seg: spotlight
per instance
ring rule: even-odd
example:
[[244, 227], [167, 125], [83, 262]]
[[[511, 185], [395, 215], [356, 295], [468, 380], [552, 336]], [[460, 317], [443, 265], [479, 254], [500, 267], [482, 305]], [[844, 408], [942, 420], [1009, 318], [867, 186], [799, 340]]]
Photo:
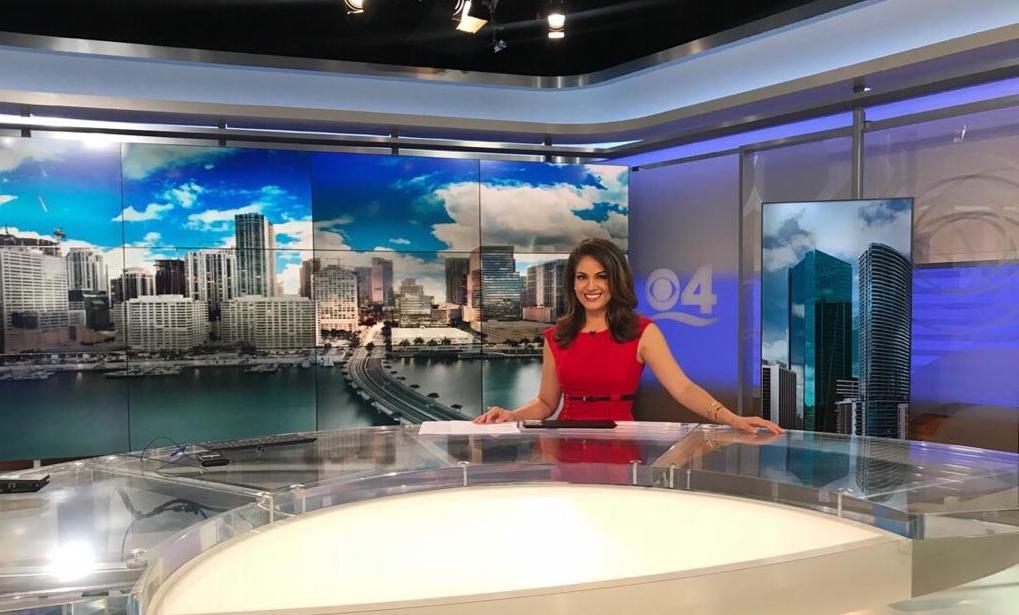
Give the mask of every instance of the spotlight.
[[871, 87], [862, 82], [856, 82], [853, 86], [852, 90], [854, 94], [858, 94], [870, 92], [872, 89]]
[[565, 36], [565, 10], [562, 1], [550, 2], [549, 12], [547, 16], [548, 28], [548, 38], [553, 39], [563, 39]]
[[347, 10], [347, 14], [359, 14], [364, 12], [364, 8], [365, 0], [344, 0], [344, 4]]
[[456, 29], [465, 32], [473, 34], [477, 32], [484, 27], [491, 17], [491, 12], [488, 4], [480, 0], [465, 0], [459, 13], [459, 22]]

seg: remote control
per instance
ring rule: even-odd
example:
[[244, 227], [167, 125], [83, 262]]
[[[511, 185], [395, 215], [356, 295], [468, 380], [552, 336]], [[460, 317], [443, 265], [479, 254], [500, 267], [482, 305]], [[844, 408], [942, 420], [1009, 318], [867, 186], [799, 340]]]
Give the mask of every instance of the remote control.
[[0, 475], [0, 493], [19, 493], [36, 492], [48, 484], [50, 476], [48, 474], [41, 477], [35, 477], [31, 478], [12, 475]]
[[204, 467], [224, 466], [229, 464], [229, 459], [224, 456], [220, 453], [216, 451], [204, 451], [193, 454], [193, 457]]

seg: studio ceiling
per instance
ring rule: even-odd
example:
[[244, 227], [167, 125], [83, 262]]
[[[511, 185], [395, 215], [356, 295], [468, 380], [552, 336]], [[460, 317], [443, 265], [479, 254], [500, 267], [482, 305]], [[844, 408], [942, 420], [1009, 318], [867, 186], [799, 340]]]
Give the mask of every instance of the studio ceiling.
[[[27, 34], [316, 60], [333, 60], [435, 69], [448, 69], [534, 76], [580, 75], [597, 72], [682, 45], [724, 33], [725, 42], [855, 3], [851, 0], [566, 0], [566, 39], [549, 40], [546, 18], [548, 3], [543, 0], [498, 0], [493, 20], [475, 35], [457, 31], [452, 16], [455, 0], [364, 0], [365, 12], [349, 15], [343, 0], [5, 0], [0, 11], [0, 31]], [[502, 40], [506, 48], [493, 51]]]

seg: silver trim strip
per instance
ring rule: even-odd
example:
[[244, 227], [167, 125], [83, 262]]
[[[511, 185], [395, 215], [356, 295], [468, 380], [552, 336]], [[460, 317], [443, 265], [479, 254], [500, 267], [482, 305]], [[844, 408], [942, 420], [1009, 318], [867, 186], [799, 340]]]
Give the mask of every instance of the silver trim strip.
[[369, 148], [378, 152], [418, 150], [452, 154], [487, 154], [493, 157], [522, 155], [582, 160], [606, 157], [603, 149], [579, 146], [510, 143], [449, 139], [437, 139], [364, 135], [287, 132], [163, 124], [101, 122], [68, 120], [55, 124], [48, 122], [48, 118], [27, 117], [21, 118], [0, 115], [0, 131], [13, 128], [32, 133], [102, 134], [126, 137], [132, 136], [168, 140], [197, 140], [237, 147], [250, 147], [256, 144], [282, 148]]
[[0, 32], [0, 45], [58, 52], [110, 56], [125, 58], [178, 61], [329, 72], [378, 77], [399, 78], [540, 89], [563, 89], [594, 85], [662, 64], [694, 56], [743, 39], [859, 4], [862, 0], [815, 0], [809, 4], [605, 69], [576, 75], [536, 76], [381, 64], [360, 62], [194, 49], [8, 32]]

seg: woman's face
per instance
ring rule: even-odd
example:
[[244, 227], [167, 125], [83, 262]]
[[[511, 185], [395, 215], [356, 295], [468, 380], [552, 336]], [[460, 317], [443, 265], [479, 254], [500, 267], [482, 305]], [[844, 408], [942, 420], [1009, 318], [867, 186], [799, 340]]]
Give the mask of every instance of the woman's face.
[[611, 298], [608, 275], [604, 268], [597, 260], [590, 256], [584, 256], [578, 261], [574, 279], [574, 290], [580, 304], [587, 311], [600, 311], [606, 309]]

